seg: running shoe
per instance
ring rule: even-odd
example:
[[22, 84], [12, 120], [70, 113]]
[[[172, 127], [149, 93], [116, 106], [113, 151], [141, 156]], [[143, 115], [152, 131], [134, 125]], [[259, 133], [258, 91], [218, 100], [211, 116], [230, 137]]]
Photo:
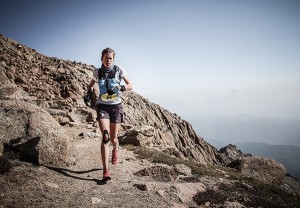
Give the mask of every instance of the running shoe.
[[117, 164], [118, 162], [118, 151], [116, 150], [114, 151], [113, 149], [112, 154], [112, 161], [111, 159], [112, 164]]
[[106, 181], [111, 179], [109, 170], [107, 169], [103, 171], [103, 179], [102, 180]]

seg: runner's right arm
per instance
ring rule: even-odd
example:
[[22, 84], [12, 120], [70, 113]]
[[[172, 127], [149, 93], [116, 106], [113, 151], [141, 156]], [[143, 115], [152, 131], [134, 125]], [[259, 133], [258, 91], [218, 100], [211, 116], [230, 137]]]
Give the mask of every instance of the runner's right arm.
[[93, 78], [90, 82], [90, 83], [87, 87], [88, 91], [91, 90], [91, 89], [95, 83], [95, 80]]

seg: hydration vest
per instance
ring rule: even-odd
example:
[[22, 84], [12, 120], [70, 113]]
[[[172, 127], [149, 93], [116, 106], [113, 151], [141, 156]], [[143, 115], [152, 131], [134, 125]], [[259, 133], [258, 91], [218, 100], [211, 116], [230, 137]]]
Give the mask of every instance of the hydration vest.
[[114, 65], [114, 67], [109, 73], [105, 72], [99, 68], [98, 73], [99, 82], [97, 83], [99, 84], [100, 96], [101, 101], [106, 102], [112, 102], [119, 98], [120, 98], [120, 93], [118, 89], [119, 83], [120, 85], [121, 80], [117, 79], [115, 75], [119, 76], [120, 70], [120, 69], [118, 66]]

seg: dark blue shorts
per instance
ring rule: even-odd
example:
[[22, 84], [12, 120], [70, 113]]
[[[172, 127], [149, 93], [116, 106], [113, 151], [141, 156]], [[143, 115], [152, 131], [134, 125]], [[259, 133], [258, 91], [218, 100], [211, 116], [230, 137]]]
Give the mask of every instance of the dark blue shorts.
[[109, 119], [111, 123], [122, 123], [123, 121], [123, 107], [121, 104], [115, 105], [108, 105], [102, 104], [98, 104], [96, 105], [97, 117], [97, 121], [99, 121], [101, 119]]

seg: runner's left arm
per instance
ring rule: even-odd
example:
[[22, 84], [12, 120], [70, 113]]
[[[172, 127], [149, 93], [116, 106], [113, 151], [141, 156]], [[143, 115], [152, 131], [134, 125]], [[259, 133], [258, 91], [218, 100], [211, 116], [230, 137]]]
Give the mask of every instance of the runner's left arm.
[[132, 90], [133, 89], [132, 84], [130, 80], [126, 74], [124, 77], [123, 75], [123, 79], [126, 84], [123, 86], [125, 86], [125, 90]]

